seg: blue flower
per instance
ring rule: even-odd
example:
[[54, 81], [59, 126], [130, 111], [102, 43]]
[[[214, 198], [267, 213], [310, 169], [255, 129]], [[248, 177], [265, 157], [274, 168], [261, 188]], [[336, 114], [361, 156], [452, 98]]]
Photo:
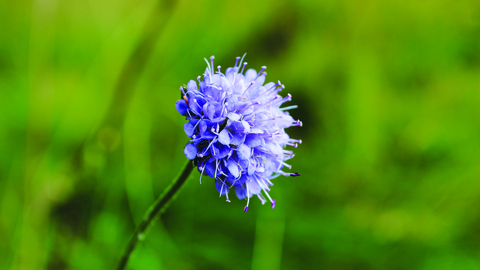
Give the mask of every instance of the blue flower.
[[287, 176], [298, 176], [298, 173], [289, 173], [282, 171], [283, 167], [292, 168], [285, 161], [294, 157], [293, 152], [283, 148], [288, 145], [296, 147], [301, 140], [290, 139], [285, 129], [291, 126], [302, 126], [301, 122], [292, 118], [287, 111], [298, 106], [280, 107], [283, 103], [291, 100], [290, 94], [283, 98], [278, 93], [285, 87], [280, 82], [264, 84], [266, 75], [265, 66], [258, 72], [252, 69], [243, 72], [247, 63], [238, 57], [234, 67], [227, 68], [225, 74], [221, 72], [221, 66], [215, 73], [212, 55], [205, 71], [203, 81], [199, 75], [198, 83], [193, 80], [189, 81], [185, 89], [181, 86], [182, 97], [174, 104], [180, 114], [186, 117], [187, 122], [184, 126], [185, 133], [191, 140], [185, 145], [184, 152], [187, 158], [194, 161], [201, 175], [206, 174], [215, 180], [215, 185], [221, 195], [225, 195], [229, 202], [228, 192], [233, 188], [239, 199], [248, 198], [244, 211], [248, 211], [249, 199], [256, 194], [263, 204], [267, 201], [264, 194], [275, 207], [275, 200], [267, 193], [273, 185], [272, 179], [282, 175]]

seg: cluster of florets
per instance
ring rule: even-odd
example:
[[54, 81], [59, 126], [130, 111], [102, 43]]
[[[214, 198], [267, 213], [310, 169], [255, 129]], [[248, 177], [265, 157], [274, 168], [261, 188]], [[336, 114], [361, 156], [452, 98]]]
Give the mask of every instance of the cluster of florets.
[[247, 198], [247, 204], [244, 210], [248, 210], [249, 198], [256, 194], [263, 204], [267, 201], [262, 194], [262, 191], [272, 204], [272, 209], [275, 205], [275, 200], [271, 198], [268, 192], [273, 184], [270, 180], [281, 175], [288, 176], [298, 176], [298, 173], [289, 173], [281, 171], [283, 167], [292, 168], [284, 162], [293, 157], [292, 151], [283, 149], [287, 144], [296, 147], [301, 140], [290, 139], [283, 129], [293, 126], [302, 126], [301, 122], [292, 118], [286, 111], [297, 107], [295, 106], [280, 108], [283, 103], [291, 100], [290, 93], [283, 99], [278, 93], [285, 87], [279, 82], [275, 83], [271, 82], [264, 85], [266, 73], [264, 66], [258, 73], [253, 69], [248, 69], [243, 75], [244, 68], [248, 64], [238, 57], [234, 67], [228, 68], [224, 75], [218, 65], [218, 71], [214, 72], [213, 55], [210, 63], [205, 59], [208, 66], [205, 71], [203, 81], [199, 75], [198, 83], [193, 80], [189, 81], [185, 89], [181, 86], [182, 98], [175, 103], [177, 111], [189, 121], [184, 126], [185, 133], [192, 140], [185, 145], [184, 152], [187, 158], [194, 161], [201, 175], [205, 173], [214, 179], [216, 187], [221, 195], [225, 195], [229, 202], [228, 193], [232, 187], [239, 199]]

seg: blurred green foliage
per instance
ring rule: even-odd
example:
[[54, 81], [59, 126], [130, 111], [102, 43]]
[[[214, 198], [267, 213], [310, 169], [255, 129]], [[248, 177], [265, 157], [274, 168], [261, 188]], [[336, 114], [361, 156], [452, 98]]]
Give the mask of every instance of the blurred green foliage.
[[291, 113], [304, 122], [304, 127], [289, 129], [290, 136], [304, 140], [291, 163], [302, 177], [276, 179], [271, 194], [278, 201], [274, 211], [253, 199], [249, 213], [242, 212], [245, 201], [220, 199], [211, 179], [204, 177], [200, 186], [198, 172], [193, 173], [190, 181], [153, 228], [129, 264], [135, 269], [480, 269], [480, 145], [480, 2], [472, 0], [380, 1], [272, 1], [126, 1], [92, 1], [0, 1], [0, 193], [0, 269], [112, 269], [145, 210], [177, 174], [185, 162], [183, 147], [188, 140], [183, 131], [183, 118], [175, 111], [174, 103], [179, 97], [178, 87], [201, 74], [206, 66], [202, 58], [213, 55], [223, 68], [234, 65], [235, 57], [247, 52], [248, 67], [258, 68], [267, 64], [269, 81], [281, 80], [299, 108]]

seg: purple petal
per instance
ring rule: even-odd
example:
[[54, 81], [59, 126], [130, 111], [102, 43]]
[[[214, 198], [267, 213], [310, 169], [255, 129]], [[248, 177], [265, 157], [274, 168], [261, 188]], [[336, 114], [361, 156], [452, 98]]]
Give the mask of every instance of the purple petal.
[[204, 112], [212, 121], [214, 118], [215, 110], [215, 106], [211, 104], [208, 104], [206, 107], [204, 104]]
[[252, 106], [251, 106], [247, 108], [242, 111], [243, 114], [246, 115], [251, 114], [254, 110], [255, 108]]
[[243, 199], [246, 198], [246, 191], [245, 187], [239, 186], [234, 186], [234, 189], [236, 194], [239, 199]]
[[202, 134], [206, 132], [209, 127], [209, 126], [205, 120], [203, 122], [202, 120], [199, 124], [199, 128], [200, 134]]
[[249, 164], [248, 160], [238, 160], [238, 164], [239, 164], [242, 170], [247, 170], [249, 165]]
[[204, 90], [206, 85], [204, 81], [200, 81], [199, 84], [201, 90], [203, 91]]
[[184, 99], [179, 99], [175, 104], [175, 106], [178, 112], [182, 115], [183, 115], [187, 114], [188, 106], [185, 101]]
[[240, 175], [239, 169], [237, 164], [231, 159], [229, 159], [228, 162], [228, 166], [227, 166], [230, 173], [236, 178], [238, 178]]
[[249, 176], [250, 175], [254, 174], [256, 169], [255, 165], [251, 164], [249, 164], [247, 172]]
[[270, 143], [266, 145], [266, 148], [272, 153], [275, 155], [281, 155], [282, 153], [282, 147], [279, 145], [274, 143]]
[[261, 75], [256, 79], [255, 84], [255, 85], [260, 86], [264, 84], [265, 80], [265, 75]]
[[228, 113], [227, 117], [230, 119], [234, 121], [237, 121], [241, 119], [239, 118], [241, 118], [239, 114], [233, 112], [229, 112], [231, 113]]
[[233, 81], [234, 76], [238, 70], [238, 67], [230, 67], [232, 68], [227, 68], [226, 73], [226, 77], [229, 81]]
[[243, 126], [245, 134], [246, 133], [250, 132], [250, 125], [249, 123], [245, 121], [241, 121], [241, 122]]
[[197, 85], [196, 81], [192, 80], [190, 80], [187, 85], [187, 90], [190, 91], [198, 91]]
[[250, 100], [250, 101], [254, 99], [259, 96], [260, 92], [263, 87], [251, 87], [249, 90], [248, 100]]
[[[215, 105], [215, 114], [218, 116], [222, 116], [224, 108], [222, 105], [223, 104], [217, 103]], [[223, 116], [222, 118], [222, 122], [224, 120]]]
[[210, 140], [211, 139], [215, 139], [213, 138], [217, 137], [217, 135], [209, 130], [208, 130], [201, 135], [202, 137], [202, 138]]
[[222, 83], [222, 78], [219, 74], [215, 74], [212, 76], [212, 80], [215, 85], [220, 86]]
[[219, 159], [223, 158], [227, 156], [231, 150], [231, 148], [229, 146], [223, 145], [219, 143], [214, 144], [216, 145], [217, 149], [219, 149], [219, 153], [218, 157]]
[[199, 116], [203, 115], [202, 114], [202, 108], [199, 106], [197, 96], [193, 95], [190, 95], [189, 99], [188, 97], [188, 102], [190, 110], [195, 114]]
[[210, 162], [205, 165], [205, 171], [209, 177], [210, 176], [212, 178], [216, 177], [215, 176], [215, 166], [214, 162]]
[[222, 195], [223, 195], [227, 194], [229, 189], [228, 185], [227, 185], [223, 182], [219, 180], [216, 180], [215, 183], [215, 185], [217, 189], [220, 193]]
[[217, 89], [211, 86], [206, 86], [205, 89], [205, 93], [208, 97], [209, 96], [215, 100], [218, 100], [219, 92]]
[[184, 130], [188, 137], [192, 137], [193, 136], [195, 131], [195, 127], [192, 123], [188, 122], [184, 124]]
[[216, 143], [211, 146], [211, 151], [212, 155], [215, 159], [219, 159], [223, 158], [228, 155], [230, 148], [219, 143]]
[[184, 152], [187, 158], [191, 160], [196, 158], [197, 152], [197, 147], [192, 143], [187, 143], [187, 144], [184, 149]]
[[209, 120], [203, 119], [199, 124], [199, 128], [200, 134], [203, 138], [208, 139], [212, 139], [216, 137], [217, 135], [211, 131], [211, 130], [213, 126], [213, 122]]
[[242, 174], [239, 176], [241, 177], [236, 180], [235, 185], [240, 186], [244, 186], [244, 185], [248, 179], [246, 174]]
[[261, 145], [262, 143], [262, 138], [260, 136], [253, 134], [248, 134], [245, 141], [245, 144], [253, 148]]
[[230, 143], [234, 145], [238, 145], [242, 144], [245, 140], [246, 134], [244, 133], [236, 132], [231, 134], [232, 136], [231, 142]]
[[250, 158], [251, 152], [251, 148], [244, 144], [241, 144], [237, 149], [238, 151], [238, 155], [239, 159], [245, 160]]
[[263, 133], [263, 130], [259, 128], [251, 128], [250, 133], [253, 133], [258, 134]]
[[229, 145], [231, 141], [230, 134], [226, 129], [224, 129], [219, 133], [218, 140], [219, 142], [225, 145]]
[[248, 83], [249, 83], [254, 80], [257, 75], [257, 71], [254, 69], [248, 69], [246, 73], [245, 74], [245, 82]]
[[265, 83], [264, 87], [266, 90], [270, 90], [270, 88], [271, 88], [276, 84], [274, 82], [270, 82], [266, 84]]
[[249, 182], [247, 182], [247, 186], [250, 194], [259, 194], [261, 191], [261, 189], [259, 185], [255, 179]]

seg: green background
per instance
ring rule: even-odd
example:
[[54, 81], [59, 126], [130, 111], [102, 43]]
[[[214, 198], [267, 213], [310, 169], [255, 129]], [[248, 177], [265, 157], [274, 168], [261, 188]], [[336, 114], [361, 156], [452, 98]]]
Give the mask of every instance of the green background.
[[302, 177], [275, 179], [271, 194], [278, 201], [274, 210], [254, 198], [247, 213], [242, 212], [246, 202], [233, 198], [231, 204], [219, 197], [212, 180], [205, 176], [199, 184], [199, 173], [195, 171], [184, 189], [158, 221], [128, 266], [133, 269], [480, 269], [480, 2], [472, 0], [378, 1], [249, 1], [220, 1], [96, 0], [62, 1], [54, 0], [14, 1], [0, 1], [0, 269], [112, 269], [145, 210], [177, 174], [185, 162], [183, 147], [188, 140], [183, 130], [184, 119], [175, 111], [174, 104], [179, 97], [179, 86], [202, 74], [206, 66], [203, 58], [215, 55], [216, 66], [232, 67], [236, 57], [247, 53], [248, 68], [268, 67], [267, 81], [281, 80], [287, 88], [281, 94], [291, 93], [299, 108], [290, 112], [305, 125], [287, 130], [291, 137], [303, 140], [290, 163]]

